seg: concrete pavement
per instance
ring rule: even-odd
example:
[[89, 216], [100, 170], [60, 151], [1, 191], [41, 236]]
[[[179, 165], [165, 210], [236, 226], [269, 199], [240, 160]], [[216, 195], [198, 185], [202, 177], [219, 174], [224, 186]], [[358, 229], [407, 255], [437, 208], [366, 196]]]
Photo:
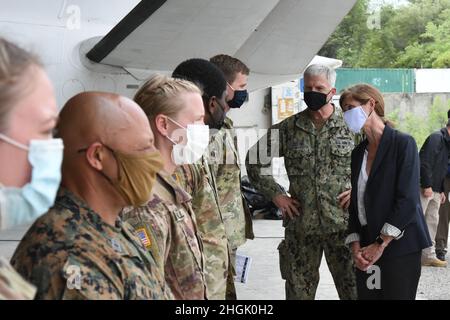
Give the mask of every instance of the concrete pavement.
[[[247, 284], [237, 284], [238, 299], [261, 300], [270, 300], [285, 299], [284, 286], [284, 282], [281, 278], [279, 267], [279, 260], [277, 247], [284, 236], [284, 231], [280, 221], [266, 220], [254, 220], [254, 228], [256, 239], [250, 240], [237, 251], [243, 254], [252, 256], [252, 264]], [[420, 300], [426, 300], [430, 299], [435, 300], [450, 299], [450, 267], [444, 268], [422, 267], [422, 274], [416, 298]], [[320, 268], [320, 280], [316, 295], [316, 300], [335, 300], [339, 298], [330, 272], [329, 271], [324, 257], [323, 256]]]
[[[238, 299], [261, 300], [285, 300], [284, 281], [281, 277], [279, 267], [279, 257], [277, 248], [279, 243], [284, 237], [284, 230], [282, 227], [282, 222], [278, 220], [253, 220], [254, 224], [255, 240], [248, 240], [246, 244], [239, 249], [238, 253], [244, 254], [252, 257], [252, 263], [247, 284], [236, 283]], [[339, 298], [331, 275], [326, 264], [325, 258], [323, 258], [320, 269], [320, 279], [316, 299], [323, 300], [335, 300]]]
[[[284, 289], [284, 282], [281, 278], [279, 267], [279, 260], [277, 247], [284, 235], [284, 231], [282, 227], [281, 221], [267, 220], [254, 220], [254, 228], [256, 239], [250, 240], [238, 250], [238, 252], [253, 257], [247, 284], [236, 283], [238, 299], [259, 300], [281, 300], [285, 298]], [[417, 299], [450, 299], [450, 268], [444, 268], [422, 267], [422, 275], [417, 295]], [[0, 232], [0, 255], [9, 259], [12, 255], [19, 241], [28, 228], [28, 226], [21, 226], [6, 231]], [[323, 257], [320, 269], [320, 281], [316, 296], [316, 299], [323, 300], [334, 300], [338, 298], [332, 277], [327, 267], [325, 259]]]

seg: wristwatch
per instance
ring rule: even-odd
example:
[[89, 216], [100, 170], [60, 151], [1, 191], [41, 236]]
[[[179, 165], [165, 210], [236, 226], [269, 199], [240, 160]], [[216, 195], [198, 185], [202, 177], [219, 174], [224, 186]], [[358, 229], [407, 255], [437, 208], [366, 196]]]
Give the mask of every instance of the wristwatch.
[[376, 239], [375, 242], [380, 245], [380, 246], [384, 248], [388, 246], [387, 245], [381, 236], [380, 234]]

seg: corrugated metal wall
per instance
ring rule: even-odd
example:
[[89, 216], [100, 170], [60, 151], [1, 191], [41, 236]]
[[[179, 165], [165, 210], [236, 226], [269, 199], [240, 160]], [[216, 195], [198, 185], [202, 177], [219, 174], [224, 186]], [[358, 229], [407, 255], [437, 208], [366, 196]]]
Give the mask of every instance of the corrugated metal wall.
[[338, 94], [342, 90], [353, 85], [360, 83], [366, 83], [376, 86], [381, 92], [388, 93], [411, 93], [415, 92], [415, 76], [414, 69], [373, 69], [369, 68], [359, 69], [351, 69], [341, 68], [336, 70], [337, 72], [337, 77], [336, 86]]

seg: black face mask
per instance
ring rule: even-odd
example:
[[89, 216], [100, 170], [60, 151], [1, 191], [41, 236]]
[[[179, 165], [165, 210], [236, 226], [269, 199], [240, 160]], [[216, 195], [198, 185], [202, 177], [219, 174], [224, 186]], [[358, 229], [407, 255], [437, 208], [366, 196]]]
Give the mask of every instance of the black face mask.
[[220, 108], [215, 108], [217, 111], [213, 113], [212, 114], [208, 107], [207, 113], [208, 112], [210, 116], [210, 123], [207, 124], [210, 128], [219, 130], [223, 127], [226, 114], [222, 105], [217, 99], [216, 101]]
[[248, 98], [248, 94], [247, 90], [235, 90], [234, 92], [234, 96], [232, 100], [228, 101], [228, 104], [230, 108], [240, 108]]
[[328, 94], [326, 94], [319, 92], [314, 91], [308, 92], [304, 92], [304, 100], [308, 108], [313, 111], [317, 111], [327, 104], [330, 100], [327, 101], [327, 99], [328, 95], [331, 91]]

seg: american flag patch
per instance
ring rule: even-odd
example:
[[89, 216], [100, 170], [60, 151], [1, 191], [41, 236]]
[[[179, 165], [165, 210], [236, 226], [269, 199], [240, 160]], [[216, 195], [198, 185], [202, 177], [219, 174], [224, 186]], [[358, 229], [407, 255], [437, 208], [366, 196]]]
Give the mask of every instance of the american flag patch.
[[151, 242], [145, 229], [146, 228], [141, 228], [136, 230], [137, 234], [139, 237], [142, 243], [146, 248], [150, 248], [151, 246]]

